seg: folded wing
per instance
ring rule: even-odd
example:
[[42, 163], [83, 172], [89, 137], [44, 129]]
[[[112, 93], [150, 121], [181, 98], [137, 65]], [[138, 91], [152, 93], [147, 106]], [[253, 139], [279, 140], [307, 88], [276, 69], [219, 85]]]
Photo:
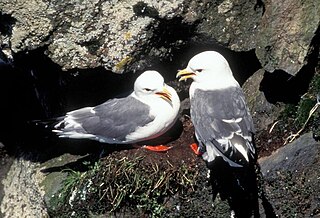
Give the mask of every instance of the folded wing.
[[195, 127], [196, 135], [199, 142], [200, 150], [204, 153], [203, 158], [210, 163], [216, 156], [220, 156], [232, 166], [241, 166], [249, 162], [249, 158], [253, 158], [255, 153], [253, 142], [254, 127], [251, 116], [246, 106], [243, 93], [240, 87], [230, 87], [230, 88], [215, 90], [206, 90], [196, 89], [194, 95], [191, 101], [191, 113], [192, 121]]
[[113, 99], [95, 107], [88, 107], [69, 112], [62, 121], [57, 124], [54, 131], [58, 133], [59, 137], [78, 138], [86, 138], [98, 140], [98, 141], [108, 143], [128, 143], [126, 136], [133, 132], [138, 128], [147, 124], [153, 121], [154, 117], [149, 115], [150, 107], [131, 96], [119, 99]]

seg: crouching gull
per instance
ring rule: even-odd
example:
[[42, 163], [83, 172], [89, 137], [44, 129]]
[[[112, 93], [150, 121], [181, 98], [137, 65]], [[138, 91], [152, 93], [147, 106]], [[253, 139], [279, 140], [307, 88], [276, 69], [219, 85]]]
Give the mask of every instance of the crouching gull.
[[237, 217], [251, 217], [252, 213], [256, 215], [259, 211], [255, 169], [256, 157], [253, 137], [254, 133], [254, 128], [252, 118], [245, 102], [245, 98], [242, 90], [238, 83], [233, 76], [228, 63], [222, 55], [214, 51], [205, 51], [194, 56], [189, 62], [186, 68], [178, 72], [179, 81], [186, 80], [191, 78], [193, 81], [189, 89], [191, 107], [190, 111], [191, 115], [191, 119], [195, 129], [195, 135], [199, 145], [193, 144], [192, 147], [197, 154], [201, 154], [206, 163], [210, 173], [210, 180], [213, 187], [213, 200], [219, 192], [220, 196], [223, 200], [228, 200], [230, 207]]
[[[53, 131], [57, 133], [59, 137], [63, 138], [90, 139], [109, 144], [133, 144], [153, 139], [162, 135], [173, 126], [177, 118], [180, 106], [180, 100], [175, 90], [171, 87], [164, 83], [164, 78], [156, 71], [144, 71], [136, 80], [134, 84], [134, 91], [126, 97], [122, 98], [114, 98], [94, 107], [87, 107], [72, 111], [67, 113], [60, 122], [55, 125]], [[161, 145], [157, 147], [147, 146], [146, 148], [150, 150], [163, 151], [168, 150], [168, 147]]]

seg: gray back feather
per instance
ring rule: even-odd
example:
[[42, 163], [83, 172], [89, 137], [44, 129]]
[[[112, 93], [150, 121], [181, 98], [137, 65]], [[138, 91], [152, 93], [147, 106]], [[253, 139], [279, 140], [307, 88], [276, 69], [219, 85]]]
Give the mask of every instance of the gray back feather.
[[135, 131], [138, 127], [143, 126], [150, 122], [154, 120], [154, 117], [150, 117], [149, 114], [150, 107], [149, 106], [130, 96], [119, 99], [111, 99], [104, 103], [93, 108], [94, 113], [89, 112], [85, 110], [82, 114], [80, 110], [78, 114], [71, 114], [77, 122], [81, 124], [86, 133], [95, 135], [109, 142], [120, 143], [125, 142], [125, 137], [129, 134]]
[[[245, 102], [243, 93], [240, 87], [231, 87], [226, 89], [209, 91], [204, 91], [199, 89], [195, 90], [194, 96], [191, 101], [191, 115], [192, 121], [195, 127], [196, 135], [202, 151], [206, 151], [206, 146], [215, 146], [211, 150], [213, 149], [217, 155], [224, 154], [223, 158], [230, 163], [234, 163], [242, 165], [245, 161], [244, 158], [234, 146], [235, 143], [240, 144], [247, 152], [249, 156], [253, 157], [255, 152], [253, 141], [254, 128], [251, 116]], [[239, 118], [241, 118], [241, 122], [226, 122], [226, 121]], [[225, 143], [222, 143], [223, 139], [225, 139]], [[229, 137], [233, 135], [235, 136], [233, 138]]]

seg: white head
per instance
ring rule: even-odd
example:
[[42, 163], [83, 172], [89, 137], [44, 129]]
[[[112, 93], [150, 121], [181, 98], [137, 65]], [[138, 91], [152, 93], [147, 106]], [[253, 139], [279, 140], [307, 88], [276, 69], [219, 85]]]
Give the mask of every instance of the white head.
[[189, 78], [193, 79], [197, 83], [209, 84], [210, 83], [218, 84], [234, 82], [235, 81], [231, 70], [227, 61], [220, 53], [213, 51], [206, 51], [196, 55], [190, 59], [188, 65], [185, 69], [178, 72], [177, 77], [180, 77], [179, 81], [183, 80], [187, 80]]
[[167, 86], [164, 82], [164, 78], [161, 75], [161, 74], [156, 71], [146, 71], [140, 75], [136, 80], [134, 84], [134, 92], [137, 97], [142, 99], [155, 98], [161, 98], [171, 103], [172, 99], [172, 95], [168, 89], [167, 90]]

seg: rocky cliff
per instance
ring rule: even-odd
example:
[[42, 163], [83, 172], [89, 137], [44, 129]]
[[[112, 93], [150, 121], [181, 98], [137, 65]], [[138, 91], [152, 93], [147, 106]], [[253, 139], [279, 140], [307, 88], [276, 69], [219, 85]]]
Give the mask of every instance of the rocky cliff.
[[[257, 130], [256, 141], [261, 164], [263, 189], [274, 213], [284, 217], [308, 217], [320, 215], [320, 207], [318, 182], [319, 146], [319, 117], [318, 106], [320, 87], [319, 77], [320, 1], [224, 0], [214, 1], [198, 0], [158, 1], [140, 0], [89, 0], [62, 1], [32, 0], [0, 0], [0, 91], [2, 121], [0, 133], [0, 180], [0, 209], [3, 217], [31, 216], [35, 217], [58, 216], [89, 216], [105, 214], [125, 216], [161, 216], [165, 214], [175, 217], [184, 216], [208, 216], [221, 217], [230, 216], [228, 206], [218, 201], [213, 208], [210, 199], [210, 188], [206, 186], [205, 167], [200, 159], [185, 151], [183, 146], [192, 142], [193, 130], [188, 118], [188, 83], [178, 84], [175, 79], [176, 70], [183, 68], [194, 54], [206, 50], [217, 50], [227, 58], [236, 78], [244, 88]], [[61, 141], [44, 128], [32, 125], [33, 120], [45, 120], [60, 116], [70, 110], [89, 105], [95, 105], [130, 90], [137, 74], [148, 69], [159, 70], [168, 82], [177, 90], [183, 103], [180, 121], [184, 128], [172, 143], [176, 148], [166, 154], [151, 155], [144, 152], [119, 148], [109, 148], [101, 153], [101, 144], [83, 141]], [[106, 185], [112, 182], [106, 176], [110, 172], [121, 189], [114, 189], [120, 196], [114, 197], [118, 202], [112, 201]], [[119, 167], [128, 167], [128, 175], [118, 174], [110, 168], [110, 163]], [[132, 182], [136, 175], [140, 176], [133, 187], [120, 183], [124, 178]], [[261, 217], [270, 215], [261, 204]], [[152, 172], [154, 180], [146, 176], [146, 172]], [[136, 172], [130, 166], [140, 166]]]

